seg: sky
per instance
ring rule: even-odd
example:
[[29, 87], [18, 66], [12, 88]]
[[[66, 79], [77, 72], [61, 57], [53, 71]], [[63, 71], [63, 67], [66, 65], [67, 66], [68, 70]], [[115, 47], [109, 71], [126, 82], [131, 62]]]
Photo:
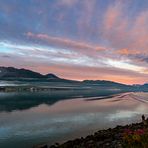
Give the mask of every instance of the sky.
[[10, 66], [18, 68], [24, 68], [39, 72], [43, 74], [53, 73], [60, 77], [69, 79], [78, 80], [90, 79], [93, 80], [109, 80], [129, 84], [142, 84], [148, 82], [148, 28], [148, 0], [0, 0], [0, 66]]

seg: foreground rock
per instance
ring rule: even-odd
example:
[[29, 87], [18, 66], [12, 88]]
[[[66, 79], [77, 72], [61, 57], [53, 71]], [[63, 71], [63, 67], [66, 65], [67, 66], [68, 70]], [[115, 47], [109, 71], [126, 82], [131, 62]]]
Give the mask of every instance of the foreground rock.
[[106, 130], [101, 130], [97, 132], [92, 135], [90, 135], [84, 138], [83, 137], [73, 140], [68, 141], [62, 144], [55, 143], [57, 144], [50, 146], [46, 145], [40, 145], [34, 148], [123, 148], [123, 134], [126, 129], [133, 130], [135, 130], [145, 128], [146, 125], [143, 124], [143, 122], [139, 123], [137, 123], [124, 126], [118, 126], [114, 128], [110, 128]]

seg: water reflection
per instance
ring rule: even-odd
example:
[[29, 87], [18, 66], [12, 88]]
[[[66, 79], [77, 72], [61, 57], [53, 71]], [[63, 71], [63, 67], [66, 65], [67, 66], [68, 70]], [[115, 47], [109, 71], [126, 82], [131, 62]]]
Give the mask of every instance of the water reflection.
[[0, 92], [0, 111], [9, 111], [18, 110], [29, 109], [29, 108], [37, 106], [41, 104], [46, 104], [51, 105], [60, 100], [71, 99], [69, 98], [87, 97], [104, 96], [115, 94], [121, 92], [119, 91], [107, 91], [89, 90], [72, 90], [64, 91], [60, 90], [62, 91], [58, 91], [40, 92], [32, 92], [8, 93], [4, 93]]
[[[148, 93], [125, 93], [123, 94], [113, 96], [115, 97], [104, 99], [99, 99], [90, 97], [88, 98], [82, 98], [72, 99], [60, 100], [51, 105], [45, 102], [49, 99], [39, 102], [40, 105], [33, 107], [31, 107], [25, 110], [14, 110], [10, 112], [0, 112], [0, 147], [5, 148], [15, 147], [16, 148], [24, 148], [31, 148], [35, 144], [47, 142], [51, 144], [58, 141], [60, 142], [66, 140], [71, 139], [89, 134], [94, 132], [100, 129], [112, 127], [123, 124], [140, 121], [141, 117], [141, 114], [148, 114], [148, 104], [140, 100], [148, 100]], [[29, 100], [28, 96], [24, 94], [24, 102], [25, 104], [25, 99]], [[11, 98], [9, 95], [9, 101], [14, 98], [15, 99], [16, 94]]]

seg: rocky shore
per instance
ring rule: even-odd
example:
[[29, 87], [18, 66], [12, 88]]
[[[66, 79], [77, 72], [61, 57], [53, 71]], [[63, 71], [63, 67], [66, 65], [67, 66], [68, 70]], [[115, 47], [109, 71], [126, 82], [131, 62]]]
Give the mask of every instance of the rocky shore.
[[[147, 129], [147, 125], [143, 124], [146, 122], [139, 122], [141, 123], [136, 123], [124, 126], [117, 126], [114, 128], [110, 128], [106, 130], [101, 130], [97, 132], [96, 132], [92, 135], [90, 135], [84, 138], [83, 137], [76, 139], [68, 141], [62, 144], [59, 144], [57, 143], [51, 146], [47, 145], [48, 144], [43, 145], [39, 145], [34, 148], [125, 148], [126, 146], [124, 145], [125, 143], [123, 136], [124, 136], [124, 132], [127, 130], [135, 131], [141, 129]], [[147, 122], [148, 120], [144, 120]]]

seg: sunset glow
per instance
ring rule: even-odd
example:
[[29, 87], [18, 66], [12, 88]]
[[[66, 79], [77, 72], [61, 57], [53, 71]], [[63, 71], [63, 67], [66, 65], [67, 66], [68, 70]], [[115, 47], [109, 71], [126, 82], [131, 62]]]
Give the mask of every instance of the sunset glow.
[[148, 78], [148, 43], [147, 39], [148, 35], [148, 1], [144, 0], [141, 1], [137, 0], [132, 1], [126, 0], [80, 0], [25, 0], [19, 1], [1, 0], [0, 11], [0, 66], [10, 66], [18, 68], [25, 68], [39, 72], [44, 74], [49, 73], [53, 73], [60, 77], [68, 79], [81, 80], [87, 79], [96, 80], [108, 80], [125, 83], [126, 84], [146, 83]]

